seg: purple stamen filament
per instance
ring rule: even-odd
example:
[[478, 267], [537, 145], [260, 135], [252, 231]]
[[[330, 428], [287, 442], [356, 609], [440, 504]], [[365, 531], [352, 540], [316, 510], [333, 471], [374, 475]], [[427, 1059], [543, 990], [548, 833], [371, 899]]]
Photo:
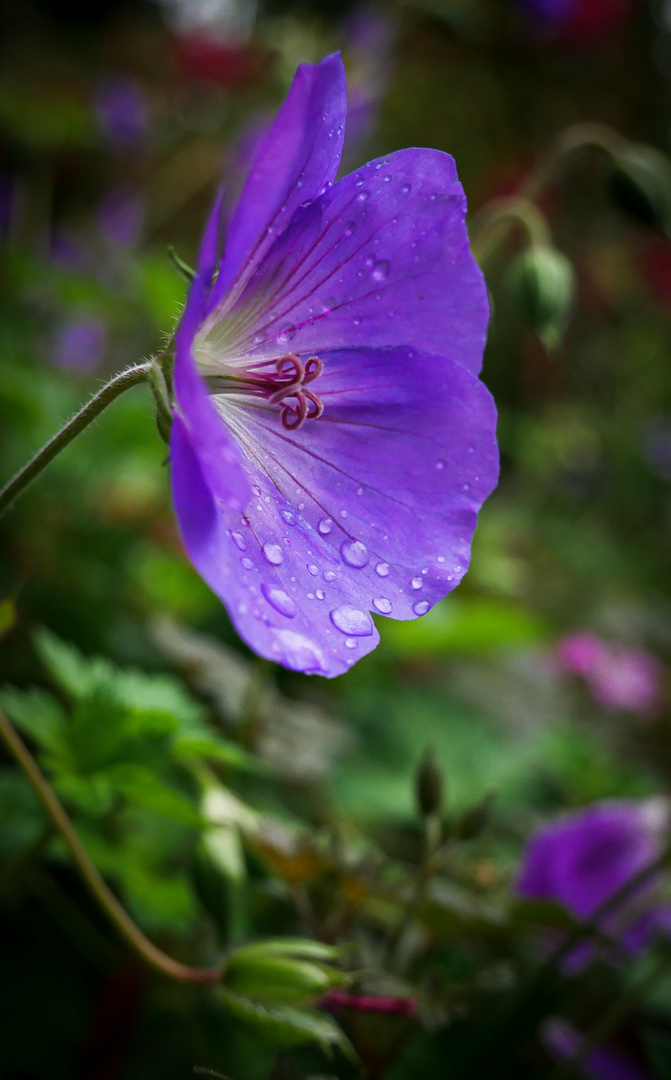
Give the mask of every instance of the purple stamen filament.
[[[271, 405], [281, 405], [280, 420], [286, 430], [298, 430], [307, 419], [318, 419], [324, 413], [324, 406], [320, 398], [305, 387], [322, 375], [324, 366], [321, 360], [313, 355], [304, 363], [296, 354], [287, 354], [276, 361], [275, 372], [255, 372], [247, 370], [233, 376], [211, 376], [206, 379], [211, 393], [240, 393], [263, 397]], [[295, 398], [296, 404], [288, 404], [286, 398]]]

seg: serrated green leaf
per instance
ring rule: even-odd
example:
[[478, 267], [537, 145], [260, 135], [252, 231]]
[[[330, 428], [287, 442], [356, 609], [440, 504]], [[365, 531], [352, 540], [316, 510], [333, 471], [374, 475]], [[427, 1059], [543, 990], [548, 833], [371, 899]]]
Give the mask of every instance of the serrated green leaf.
[[0, 690], [0, 705], [15, 725], [32, 738], [43, 749], [55, 754], [63, 751], [66, 722], [65, 715], [58, 701], [48, 693], [37, 688], [21, 691], [12, 687], [7, 687]]

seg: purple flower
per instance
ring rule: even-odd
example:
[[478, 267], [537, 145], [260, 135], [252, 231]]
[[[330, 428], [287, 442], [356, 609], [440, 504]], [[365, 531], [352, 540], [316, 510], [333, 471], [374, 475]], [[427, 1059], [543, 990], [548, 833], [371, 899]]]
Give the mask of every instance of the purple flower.
[[[595, 1080], [652, 1080], [651, 1074], [629, 1055], [616, 1047], [605, 1044], [594, 1049], [586, 1055], [580, 1067], [580, 1073]], [[541, 1031], [541, 1040], [553, 1057], [563, 1060], [574, 1055], [580, 1045], [581, 1039], [579, 1033], [567, 1022], [557, 1017], [552, 1017], [543, 1024]]]
[[97, 208], [97, 229], [113, 248], [125, 248], [134, 247], [140, 242], [145, 216], [145, 206], [141, 197], [124, 187], [110, 189], [105, 195]]
[[[552, 823], [536, 832], [526, 847], [516, 888], [520, 895], [559, 902], [580, 920], [588, 920], [604, 902], [659, 856], [668, 827], [670, 811], [662, 799], [604, 801]], [[671, 931], [671, 908], [655, 905], [649, 883], [603, 920], [603, 929], [618, 940], [630, 953], [642, 949], [657, 931]], [[573, 959], [583, 961], [590, 952], [579, 949]]]
[[96, 369], [102, 361], [107, 340], [107, 330], [103, 321], [94, 315], [85, 314], [74, 317], [59, 328], [52, 356], [54, 365], [65, 370], [88, 373]]
[[134, 79], [124, 75], [119, 75], [106, 79], [96, 90], [94, 105], [99, 127], [109, 143], [121, 150], [132, 148], [142, 143], [146, 137], [149, 125], [149, 110], [146, 97]]
[[485, 285], [468, 247], [464, 198], [451, 157], [433, 150], [407, 150], [370, 164], [333, 184], [342, 150], [346, 104], [345, 71], [337, 54], [315, 66], [301, 65], [276, 121], [262, 141], [223, 242], [219, 199], [207, 226], [198, 269], [176, 337], [175, 409], [171, 450], [174, 503], [186, 549], [197, 570], [226, 604], [238, 632], [255, 651], [292, 669], [334, 677], [375, 647], [379, 638], [370, 611], [408, 620], [423, 614], [456, 585], [466, 571], [477, 512], [497, 481], [494, 403], [479, 378], [488, 313]]
[[659, 712], [662, 703], [665, 668], [658, 659], [642, 650], [622, 644], [609, 644], [590, 632], [578, 632], [566, 636], [559, 644], [557, 651], [558, 664], [566, 671], [582, 676], [588, 684], [594, 699], [607, 708], [624, 710], [650, 717]]

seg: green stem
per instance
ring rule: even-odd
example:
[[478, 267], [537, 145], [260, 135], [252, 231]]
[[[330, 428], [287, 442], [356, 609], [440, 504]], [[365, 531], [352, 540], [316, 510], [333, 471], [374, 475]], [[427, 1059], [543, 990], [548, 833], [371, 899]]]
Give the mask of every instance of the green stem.
[[567, 158], [583, 149], [596, 149], [612, 159], [629, 141], [614, 129], [607, 125], [594, 122], [585, 122], [571, 126], [562, 132], [540, 166], [531, 175], [521, 189], [522, 196], [531, 201], [536, 200], [553, 179]]
[[51, 820], [65, 842], [84, 882], [93, 897], [100, 905], [127, 944], [151, 966], [168, 977], [184, 982], [211, 984], [220, 981], [220, 973], [217, 969], [196, 968], [185, 965], [175, 960], [154, 945], [133, 922], [95, 867], [60, 802], [28, 750], [4, 714], [0, 710], [0, 736], [8, 749], [23, 771]]
[[142, 363], [128, 368], [114, 377], [55, 435], [34, 456], [0, 491], [0, 517], [33, 480], [37, 478], [50, 462], [100, 415], [118, 397], [127, 390], [148, 379], [151, 363]]
[[506, 237], [513, 226], [522, 226], [526, 232], [529, 240], [533, 244], [542, 244], [547, 245], [551, 243], [551, 236], [544, 214], [528, 199], [519, 195], [495, 200], [488, 204], [476, 218], [474, 224], [476, 230], [472, 245], [473, 254], [478, 263], [482, 264], [491, 256]]

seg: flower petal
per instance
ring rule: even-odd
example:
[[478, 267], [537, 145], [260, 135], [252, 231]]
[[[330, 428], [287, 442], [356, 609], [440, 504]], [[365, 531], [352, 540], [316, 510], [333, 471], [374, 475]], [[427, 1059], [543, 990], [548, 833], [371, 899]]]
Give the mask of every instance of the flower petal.
[[409, 149], [372, 163], [339, 181], [309, 205], [298, 210], [291, 223], [274, 244], [235, 305], [213, 311], [204, 330], [214, 348], [220, 347], [228, 357], [279, 356], [289, 343], [292, 350], [307, 354], [341, 346], [376, 347], [410, 344], [425, 351], [449, 356], [477, 373], [481, 368], [488, 316], [488, 303], [485, 281], [470, 251], [465, 223], [466, 202], [451, 156], [434, 150]]
[[213, 296], [214, 303], [227, 293], [240, 275], [247, 280], [281, 229], [289, 222], [301, 203], [314, 198], [335, 179], [342, 151], [346, 110], [346, 77], [340, 54], [333, 54], [316, 65], [303, 64], [299, 66], [286, 99], [270, 129], [260, 143], [247, 180], [229, 224], [226, 240], [226, 250]]
[[204, 497], [202, 490], [175, 502], [186, 547], [199, 572], [226, 604], [239, 634], [257, 651], [294, 669], [335, 676], [377, 645], [378, 636], [368, 611], [408, 620], [424, 613], [458, 583], [467, 568], [477, 512], [496, 482], [498, 468], [494, 407], [486, 387], [459, 363], [402, 348], [363, 351], [348, 348], [323, 355], [326, 371], [314, 385], [325, 405], [325, 415], [292, 432], [282, 428], [278, 408], [249, 409], [228, 398], [221, 405], [224, 416], [241, 443], [254, 497], [241, 514], [209, 497], [210, 510], [194, 519], [188, 503]]
[[175, 335], [175, 361], [173, 384], [177, 409], [174, 415], [171, 438], [172, 481], [175, 500], [183, 504], [182, 493], [188, 499], [188, 482], [185, 492], [180, 491], [182, 473], [190, 475], [196, 465], [203, 477], [203, 483], [225, 503], [241, 508], [248, 502], [250, 493], [247, 478], [241, 467], [239, 451], [220, 419], [197, 370], [192, 351], [193, 337], [202, 319], [208, 302], [216, 259], [223, 191], [219, 193], [208, 222], [201, 246], [198, 272], [190, 290], [185, 308]]

